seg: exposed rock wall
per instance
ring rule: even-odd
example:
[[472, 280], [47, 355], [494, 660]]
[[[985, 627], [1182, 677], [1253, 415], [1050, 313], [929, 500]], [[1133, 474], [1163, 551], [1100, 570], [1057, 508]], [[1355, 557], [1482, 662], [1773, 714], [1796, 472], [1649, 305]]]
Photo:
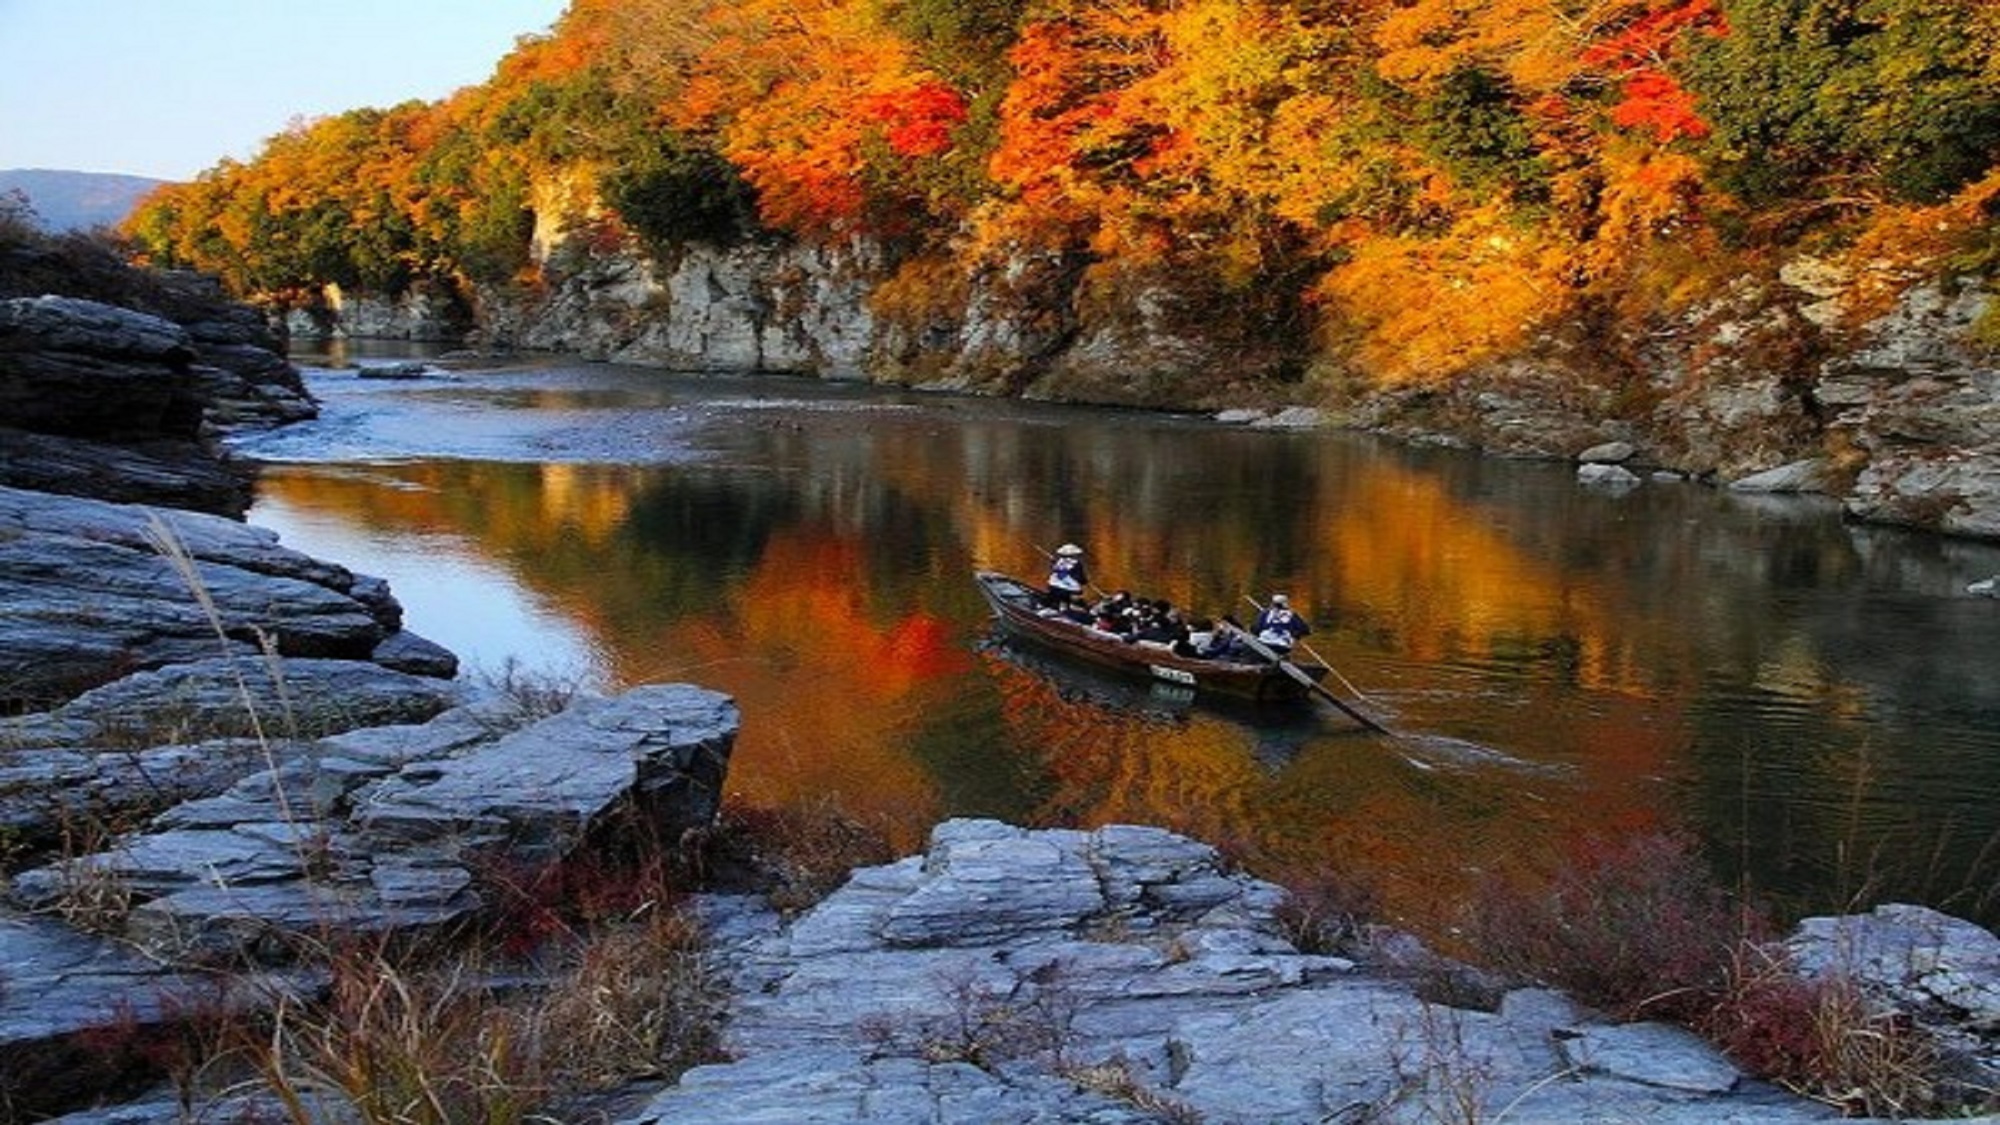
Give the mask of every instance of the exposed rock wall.
[[1853, 518], [1982, 538], [2000, 538], [2000, 356], [1973, 341], [1972, 327], [2000, 296], [1975, 285], [1948, 291], [1933, 283], [1907, 289], [1886, 311], [1870, 315], [1843, 311], [1826, 276], [1803, 268], [1766, 281], [1745, 281], [1720, 298], [1687, 313], [1628, 352], [1602, 336], [1544, 342], [1533, 354], [1494, 364], [1445, 385], [1366, 393], [1343, 401], [1335, 413], [1342, 422], [1417, 441], [1457, 444], [1511, 456], [1572, 459], [1605, 442], [1629, 443], [1631, 467], [1665, 469], [1725, 486], [1827, 493], [1841, 499]]
[[671, 263], [657, 264], [637, 256], [566, 251], [547, 264], [550, 284], [533, 292], [484, 287], [475, 296], [480, 326], [473, 339], [491, 346], [553, 351], [598, 359], [675, 369], [781, 373], [836, 378], [862, 378], [876, 333], [866, 297], [879, 268], [874, 246], [858, 243], [834, 247], [793, 244], [749, 244], [728, 248], [692, 246]]
[[350, 292], [335, 284], [324, 287], [317, 303], [285, 312], [285, 327], [290, 336], [302, 339], [351, 337], [432, 342], [453, 342], [463, 339], [473, 326], [470, 313], [457, 295], [433, 285], [421, 283], [395, 297]]
[[[545, 285], [532, 291], [483, 288], [473, 298], [477, 341], [660, 367], [862, 378], [982, 393], [1181, 409], [1316, 401], [1336, 423], [1516, 456], [1566, 458], [1609, 440], [1633, 443], [1636, 464], [1726, 484], [1806, 461], [1817, 468], [1787, 476], [1844, 499], [1854, 517], [1979, 537], [2000, 538], [2000, 372], [1992, 352], [1973, 343], [1971, 327], [1996, 298], [1982, 288], [1909, 287], [1887, 312], [1868, 315], [1848, 307], [1867, 286], [1810, 260], [1738, 284], [1637, 339], [1620, 329], [1572, 326], [1506, 358], [1442, 384], [1382, 390], [1336, 379], [1293, 382], [1311, 356], [1295, 309], [1264, 294], [1197, 294], [1176, 276], [1094, 279], [1082, 261], [1051, 253], [969, 265], [948, 259], [895, 261], [885, 247], [861, 241], [835, 247], [773, 243], [689, 248], [670, 263], [654, 263], [629, 251], [593, 252], [572, 240], [549, 254]], [[355, 316], [347, 330], [413, 338], [428, 313]]]
[[1828, 415], [1829, 436], [1856, 449], [1862, 465], [1845, 497], [1849, 512], [1859, 518], [1989, 538], [2000, 538], [2000, 358], [1969, 343], [1970, 328], [1998, 297], [1977, 287], [1948, 292], [1933, 284], [1909, 291], [1891, 312], [1867, 324], [1855, 347], [1825, 363], [1814, 393]]
[[[296, 371], [283, 358], [284, 344], [261, 311], [227, 298], [216, 279], [186, 271], [135, 270], [104, 247], [87, 239], [70, 238], [0, 247], [0, 299], [71, 298], [169, 322], [185, 333], [184, 345], [193, 348], [190, 367], [202, 392], [208, 396], [206, 423], [222, 430], [243, 426], [277, 425], [312, 417], [316, 411]], [[70, 328], [68, 350], [89, 354], [100, 347]], [[15, 349], [39, 346], [26, 342]], [[0, 367], [0, 382], [9, 371]]]

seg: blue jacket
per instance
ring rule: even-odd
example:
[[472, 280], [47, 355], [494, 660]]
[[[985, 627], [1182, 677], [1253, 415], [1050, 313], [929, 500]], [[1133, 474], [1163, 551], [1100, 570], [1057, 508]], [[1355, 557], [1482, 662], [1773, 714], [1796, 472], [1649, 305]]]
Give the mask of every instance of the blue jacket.
[[1264, 609], [1257, 618], [1251, 632], [1261, 642], [1274, 648], [1289, 649], [1296, 643], [1297, 639], [1311, 632], [1311, 627], [1301, 616], [1287, 606], [1272, 605]]
[[1083, 558], [1071, 556], [1058, 556], [1053, 561], [1047, 584], [1051, 591], [1059, 591], [1071, 594], [1081, 594], [1090, 582]]

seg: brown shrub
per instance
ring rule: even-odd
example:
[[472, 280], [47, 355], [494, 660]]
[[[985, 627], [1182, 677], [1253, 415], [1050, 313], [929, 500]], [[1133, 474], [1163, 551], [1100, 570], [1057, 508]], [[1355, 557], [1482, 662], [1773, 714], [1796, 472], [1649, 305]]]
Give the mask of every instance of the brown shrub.
[[1738, 941], [1763, 936], [1767, 924], [1714, 885], [1690, 838], [1672, 833], [1617, 839], [1592, 837], [1581, 840], [1544, 888], [1491, 884], [1477, 900], [1471, 926], [1475, 943], [1497, 968], [1561, 989], [1582, 1000], [1623, 1017], [1661, 1018], [1692, 1022], [1725, 987]]

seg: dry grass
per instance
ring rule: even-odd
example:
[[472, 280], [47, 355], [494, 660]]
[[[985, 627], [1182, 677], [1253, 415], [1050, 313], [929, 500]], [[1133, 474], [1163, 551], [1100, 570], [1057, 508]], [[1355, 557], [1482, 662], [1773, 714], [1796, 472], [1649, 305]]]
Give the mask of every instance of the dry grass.
[[120, 932], [137, 899], [127, 878], [99, 858], [115, 837], [105, 822], [87, 817], [64, 818], [60, 846], [60, 892], [53, 905], [56, 915], [73, 928], [89, 934], [115, 934]]
[[704, 884], [755, 890], [766, 895], [776, 908], [791, 915], [810, 908], [845, 883], [855, 868], [884, 864], [897, 858], [886, 831], [845, 814], [826, 799], [777, 808], [725, 804], [710, 829], [689, 835], [680, 852], [688, 880]]
[[1203, 1116], [1193, 1107], [1149, 1087], [1139, 1080], [1128, 1060], [1121, 1057], [1100, 1064], [1070, 1067], [1063, 1072], [1065, 1077], [1078, 1087], [1125, 1103], [1167, 1125], [1200, 1125]]
[[1803, 1095], [1849, 1112], [1890, 1119], [1939, 1118], [1991, 1111], [2000, 1105], [2000, 1091], [1980, 1090], [1955, 1079], [1950, 1062], [1938, 1041], [1904, 1015], [1874, 1003], [1856, 983], [1842, 975], [1810, 979], [1798, 975], [1783, 958], [1763, 948], [1740, 947], [1728, 985], [1698, 1029], [1747, 1069]]
[[1936, 1038], [1903, 1013], [1891, 1011], [1843, 976], [1804, 978], [1777, 952], [1769, 922], [1713, 885], [1690, 840], [1673, 835], [1585, 843], [1546, 888], [1493, 887], [1480, 905], [1475, 939], [1505, 971], [1550, 985], [1622, 1017], [1660, 1019], [1682, 1024], [1712, 1040], [1750, 1073], [1850, 1112], [1895, 1118], [1960, 1115], [2000, 1109], [2000, 1092], [1966, 1085]]
[[462, 1122], [509, 1123], [543, 1119], [562, 1099], [644, 1078], [674, 1078], [690, 1066], [714, 1059], [720, 1000], [702, 962], [697, 927], [684, 914], [666, 911], [586, 937], [546, 983], [524, 988], [504, 965], [481, 966], [476, 953], [458, 953], [432, 964], [375, 950], [345, 952], [331, 958], [333, 983], [324, 1004], [280, 1004], [267, 1037], [236, 1045], [297, 1125], [317, 1121], [315, 1108], [329, 1099], [350, 1108], [366, 1125], [455, 1125]]
[[532, 1106], [548, 1095], [548, 1081], [516, 1012], [491, 1002], [486, 990], [462, 964], [415, 972], [376, 951], [336, 958], [332, 964], [333, 982], [326, 1004], [315, 1006], [280, 1004], [268, 1039], [249, 1053], [265, 1083], [299, 1125], [313, 1121], [310, 1108], [328, 1094], [338, 1094], [363, 1122], [405, 1125], [446, 1125], [473, 1120], [500, 1125], [527, 1120]]
[[1281, 876], [1277, 881], [1288, 891], [1278, 910], [1276, 919], [1285, 937], [1301, 952], [1351, 956], [1363, 942], [1368, 927], [1382, 917], [1382, 899], [1379, 890], [1369, 880], [1327, 870], [1302, 875]]
[[692, 918], [680, 911], [660, 911], [635, 924], [601, 934], [578, 951], [572, 968], [538, 1005], [537, 1018], [546, 1063], [568, 1083], [596, 1089], [639, 1077], [675, 1078], [689, 1067], [716, 1059], [722, 999], [718, 984], [706, 969], [701, 935]]
[[512, 701], [529, 721], [554, 715], [566, 709], [582, 688], [576, 679], [532, 672], [523, 667], [517, 657], [509, 656], [498, 669], [478, 672], [474, 678], [480, 684]]

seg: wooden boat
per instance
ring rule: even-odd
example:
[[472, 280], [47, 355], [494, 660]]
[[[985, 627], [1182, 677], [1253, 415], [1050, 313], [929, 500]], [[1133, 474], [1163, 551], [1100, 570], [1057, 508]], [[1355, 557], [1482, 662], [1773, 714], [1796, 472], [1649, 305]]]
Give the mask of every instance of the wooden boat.
[[1183, 656], [1162, 645], [1130, 641], [1043, 609], [1040, 590], [1009, 576], [980, 570], [975, 577], [1001, 628], [1012, 637], [1035, 644], [1076, 661], [1130, 675], [1194, 689], [1198, 693], [1263, 703], [1298, 700], [1317, 690], [1328, 669], [1317, 662], [1287, 661], [1282, 665], [1263, 659], [1217, 659]]

